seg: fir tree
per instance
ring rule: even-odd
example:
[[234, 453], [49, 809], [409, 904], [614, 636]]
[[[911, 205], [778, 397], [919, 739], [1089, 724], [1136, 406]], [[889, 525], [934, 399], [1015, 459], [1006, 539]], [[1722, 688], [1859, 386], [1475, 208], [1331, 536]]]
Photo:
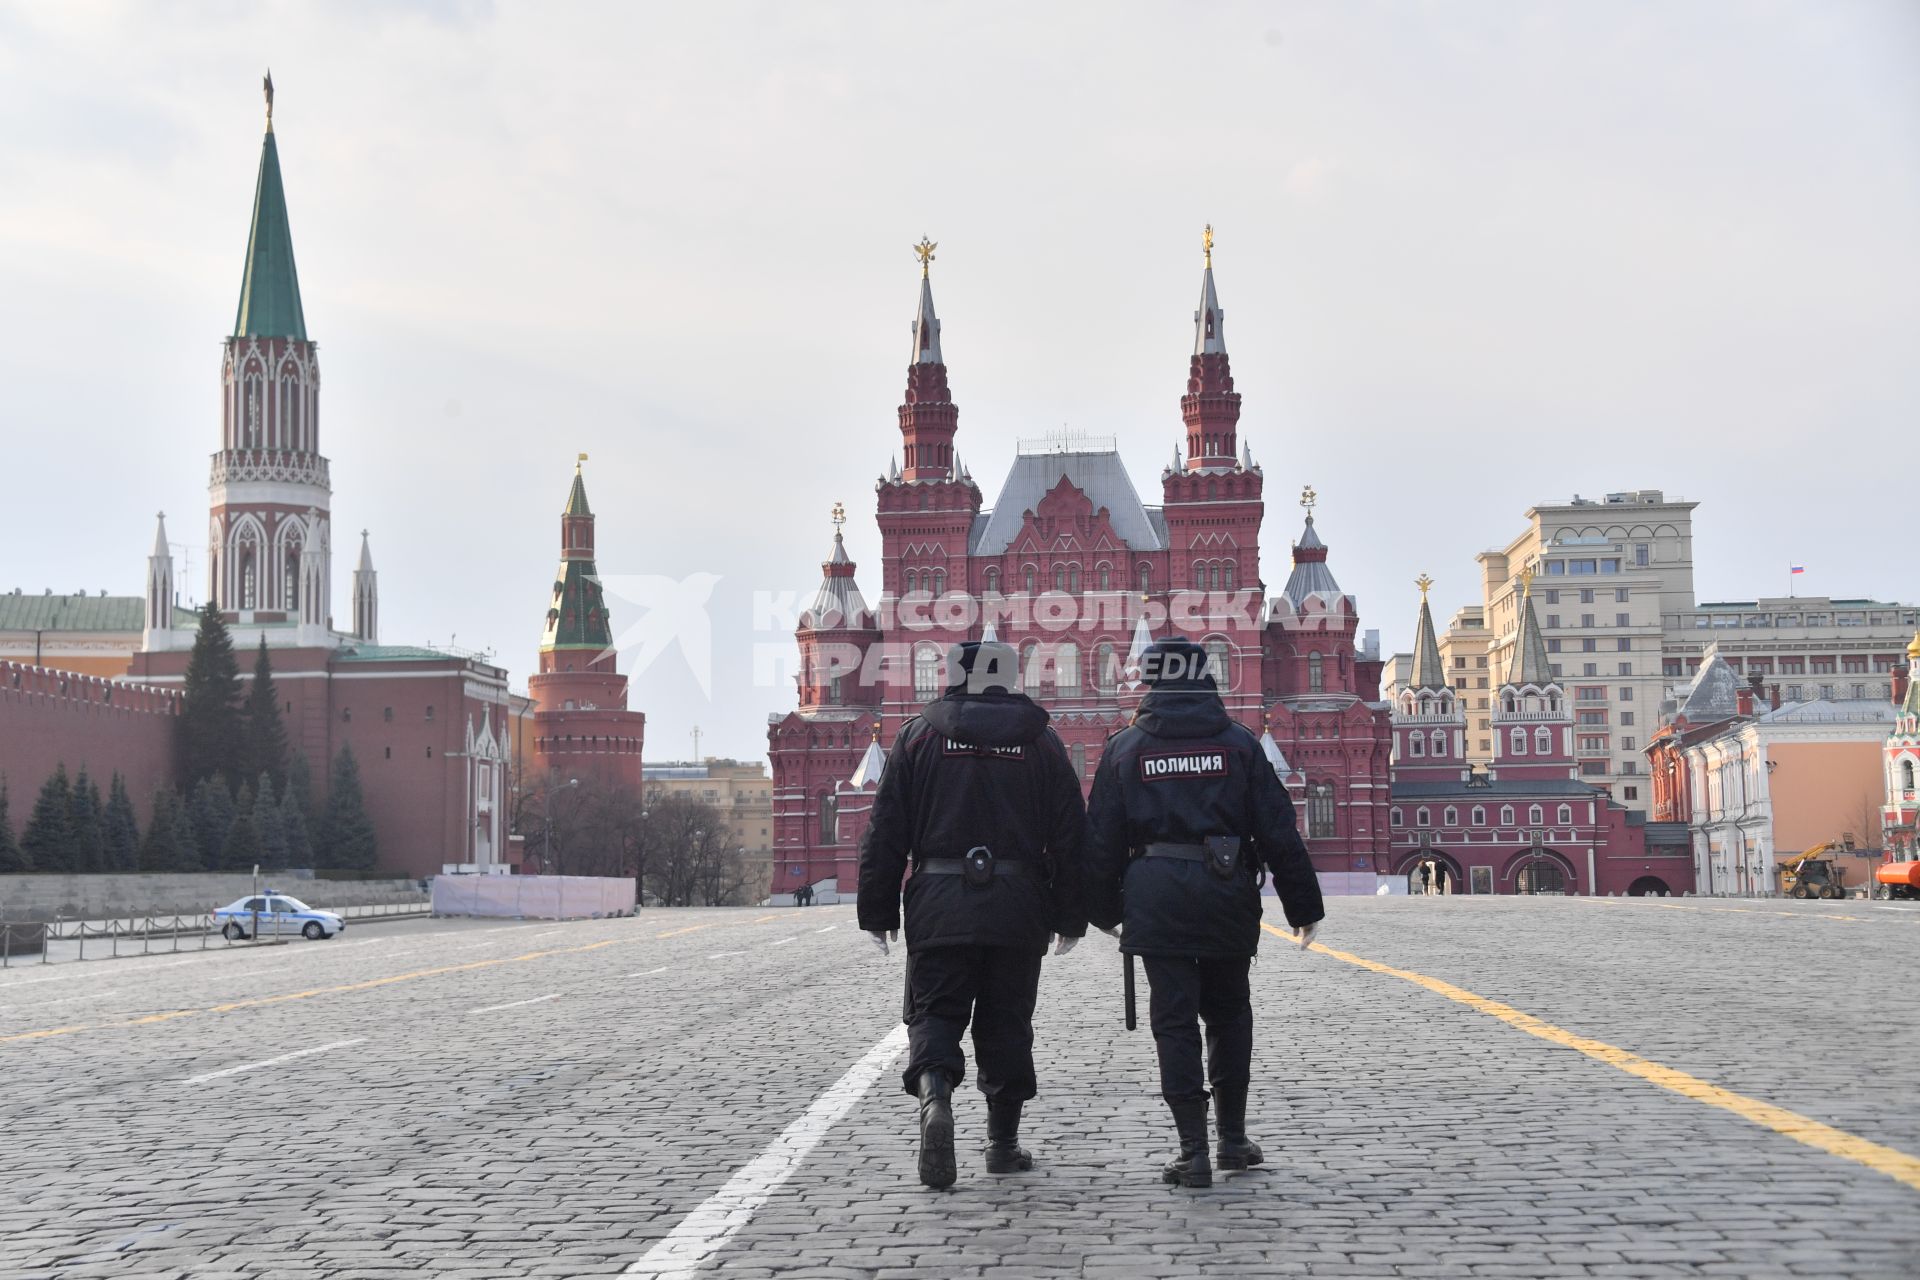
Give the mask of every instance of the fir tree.
[[240, 795], [235, 801], [234, 816], [220, 851], [219, 868], [228, 871], [246, 871], [262, 862], [260, 831], [254, 816], [254, 802], [251, 788], [243, 785]]
[[322, 866], [348, 870], [371, 871], [376, 863], [375, 833], [365, 807], [357, 765], [350, 747], [343, 746], [335, 759], [321, 829]]
[[31, 864], [15, 838], [9, 814], [8, 788], [4, 777], [0, 777], [0, 874], [23, 873], [31, 870]]
[[193, 835], [192, 825], [178, 792], [171, 788], [159, 788], [154, 795], [152, 813], [146, 837], [140, 848], [139, 870], [155, 872], [198, 871], [206, 869]]
[[233, 799], [222, 778], [205, 778], [195, 787], [190, 812], [195, 846], [207, 869], [217, 869], [221, 852], [234, 817]]
[[[314, 852], [306, 816], [292, 778], [282, 794], [280, 804], [280, 823], [287, 850], [286, 859], [288, 867], [311, 868], [314, 864]], [[296, 756], [295, 770], [303, 768], [303, 761]]]
[[263, 633], [256, 655], [252, 682], [247, 695], [244, 712], [245, 758], [245, 776], [270, 775], [277, 785], [285, 781], [288, 764], [287, 739], [277, 689], [274, 682], [266, 638]]
[[62, 873], [71, 871], [71, 823], [72, 789], [62, 764], [42, 787], [22, 836], [21, 845], [28, 862], [39, 872]]
[[274, 795], [271, 774], [263, 772], [260, 776], [252, 811], [260, 839], [262, 864], [275, 870], [282, 870], [289, 866], [287, 840], [279, 804]]
[[286, 791], [290, 792], [309, 832], [314, 829], [316, 812], [313, 804], [311, 768], [304, 752], [292, 752], [287, 774]]
[[108, 799], [102, 817], [104, 855], [100, 869], [109, 872], [131, 872], [137, 869], [140, 841], [136, 814], [122, 776], [116, 771], [111, 779]]
[[97, 785], [82, 766], [73, 783], [70, 800], [69, 843], [69, 870], [74, 873], [91, 874], [104, 870], [105, 854], [103, 808]]
[[243, 741], [238, 667], [229, 632], [216, 606], [210, 600], [201, 611], [199, 628], [185, 674], [181, 711], [178, 721], [179, 749], [183, 784], [191, 787], [210, 777], [237, 778]]

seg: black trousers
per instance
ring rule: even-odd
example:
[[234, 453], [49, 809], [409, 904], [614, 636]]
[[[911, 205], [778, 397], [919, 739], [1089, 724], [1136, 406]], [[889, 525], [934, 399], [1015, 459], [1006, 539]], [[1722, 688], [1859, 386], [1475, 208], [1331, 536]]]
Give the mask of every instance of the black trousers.
[[1025, 1102], [1037, 1093], [1032, 1051], [1032, 1023], [1043, 954], [1001, 947], [955, 946], [909, 952], [903, 1018], [909, 1029], [909, 1059], [902, 1078], [907, 1093], [917, 1093], [919, 1074], [930, 1068], [944, 1069], [955, 1086], [965, 1079], [966, 1059], [959, 1042], [971, 1023], [979, 1089], [989, 1097]]
[[[1150, 1014], [1160, 1070], [1162, 1095], [1170, 1103], [1206, 1097], [1209, 1080], [1216, 1090], [1234, 1087], [1245, 1089], [1250, 1083], [1253, 1021], [1249, 990], [1250, 957], [1196, 958], [1142, 956], [1151, 991]], [[1202, 1069], [1200, 1019], [1206, 1022], [1206, 1073]]]

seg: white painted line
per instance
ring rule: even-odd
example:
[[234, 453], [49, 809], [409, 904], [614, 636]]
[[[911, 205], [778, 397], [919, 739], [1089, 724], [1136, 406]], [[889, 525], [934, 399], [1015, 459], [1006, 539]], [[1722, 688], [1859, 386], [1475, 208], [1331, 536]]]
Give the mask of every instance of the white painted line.
[[350, 1046], [365, 1042], [365, 1038], [361, 1037], [308, 1048], [265, 1060], [244, 1064], [189, 1078], [183, 1083], [196, 1084], [236, 1074]]
[[624, 1273], [629, 1275], [676, 1279], [691, 1277], [709, 1261], [787, 1179], [833, 1127], [862, 1097], [899, 1056], [907, 1042], [907, 1027], [899, 1025], [875, 1045], [756, 1158], [734, 1173], [727, 1183], [696, 1208]]
[[666, 965], [652, 970], [628, 974], [629, 978], [649, 976], [661, 973], [666, 971]]
[[785, 945], [797, 941], [797, 937], [788, 937], [773, 941], [768, 945], [775, 946]]
[[710, 960], [727, 957], [738, 956], [748, 954], [743, 950], [733, 950], [714, 953], [706, 958]]
[[837, 925], [830, 925], [815, 931], [817, 933], [823, 933], [832, 931], [837, 928]]
[[491, 1012], [553, 1000], [558, 998], [559, 993], [552, 993], [543, 996], [469, 1010], [469, 1014], [477, 1014]]

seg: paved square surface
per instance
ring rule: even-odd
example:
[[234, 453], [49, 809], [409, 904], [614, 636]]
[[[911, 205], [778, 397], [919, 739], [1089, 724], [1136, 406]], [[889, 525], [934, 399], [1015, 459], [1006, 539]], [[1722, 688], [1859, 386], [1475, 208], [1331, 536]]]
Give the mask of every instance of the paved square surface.
[[844, 908], [646, 912], [633, 919], [563, 924], [401, 923], [354, 928], [333, 942], [17, 970], [0, 976], [0, 1277], [486, 1277], [716, 1274], [766, 1277], [1497, 1276], [1918, 1276], [1920, 1267], [1920, 1002], [1911, 992], [1920, 910], [1879, 904], [1453, 899], [1331, 899], [1323, 951], [1303, 954], [1269, 936], [1254, 972], [1257, 1044], [1250, 1124], [1270, 1163], [1201, 1191], [1171, 1191], [1155, 1177], [1173, 1133], [1155, 1092], [1151, 1036], [1121, 1029], [1119, 956], [1101, 936], [1046, 964], [1038, 1022], [1042, 1096], [1030, 1108], [1024, 1138], [1041, 1164], [1032, 1174], [992, 1178], [979, 1169], [985, 1110], [969, 1086], [957, 1094], [963, 1176], [950, 1193], [914, 1183], [912, 1113], [888, 1039], [897, 1029], [902, 957], [879, 958]]

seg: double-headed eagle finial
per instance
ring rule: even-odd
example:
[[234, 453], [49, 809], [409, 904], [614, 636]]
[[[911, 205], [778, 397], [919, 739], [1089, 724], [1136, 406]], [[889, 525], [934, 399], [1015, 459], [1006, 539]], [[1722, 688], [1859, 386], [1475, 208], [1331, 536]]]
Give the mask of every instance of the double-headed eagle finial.
[[1213, 246], [1214, 232], [1210, 223], [1205, 226], [1203, 233], [1203, 244], [1204, 264], [1207, 269], [1211, 269], [1211, 251]]
[[913, 246], [914, 251], [923, 268], [923, 279], [929, 274], [929, 264], [935, 257], [936, 243], [923, 235], [922, 239], [917, 245]]
[[1423, 572], [1420, 577], [1416, 580], [1415, 584], [1419, 589], [1422, 596], [1423, 602], [1427, 599], [1428, 593], [1434, 581], [1428, 575]]
[[272, 124], [274, 89], [270, 69], [268, 69], [263, 78], [263, 87], [266, 109], [266, 117], [267, 129], [271, 132]]
[[1317, 501], [1317, 492], [1310, 484], [1303, 488], [1299, 502], [1302, 507], [1306, 509], [1310, 517]]
[[832, 520], [837, 537], [846, 519], [845, 509], [842, 502], [836, 501], [832, 509]]

